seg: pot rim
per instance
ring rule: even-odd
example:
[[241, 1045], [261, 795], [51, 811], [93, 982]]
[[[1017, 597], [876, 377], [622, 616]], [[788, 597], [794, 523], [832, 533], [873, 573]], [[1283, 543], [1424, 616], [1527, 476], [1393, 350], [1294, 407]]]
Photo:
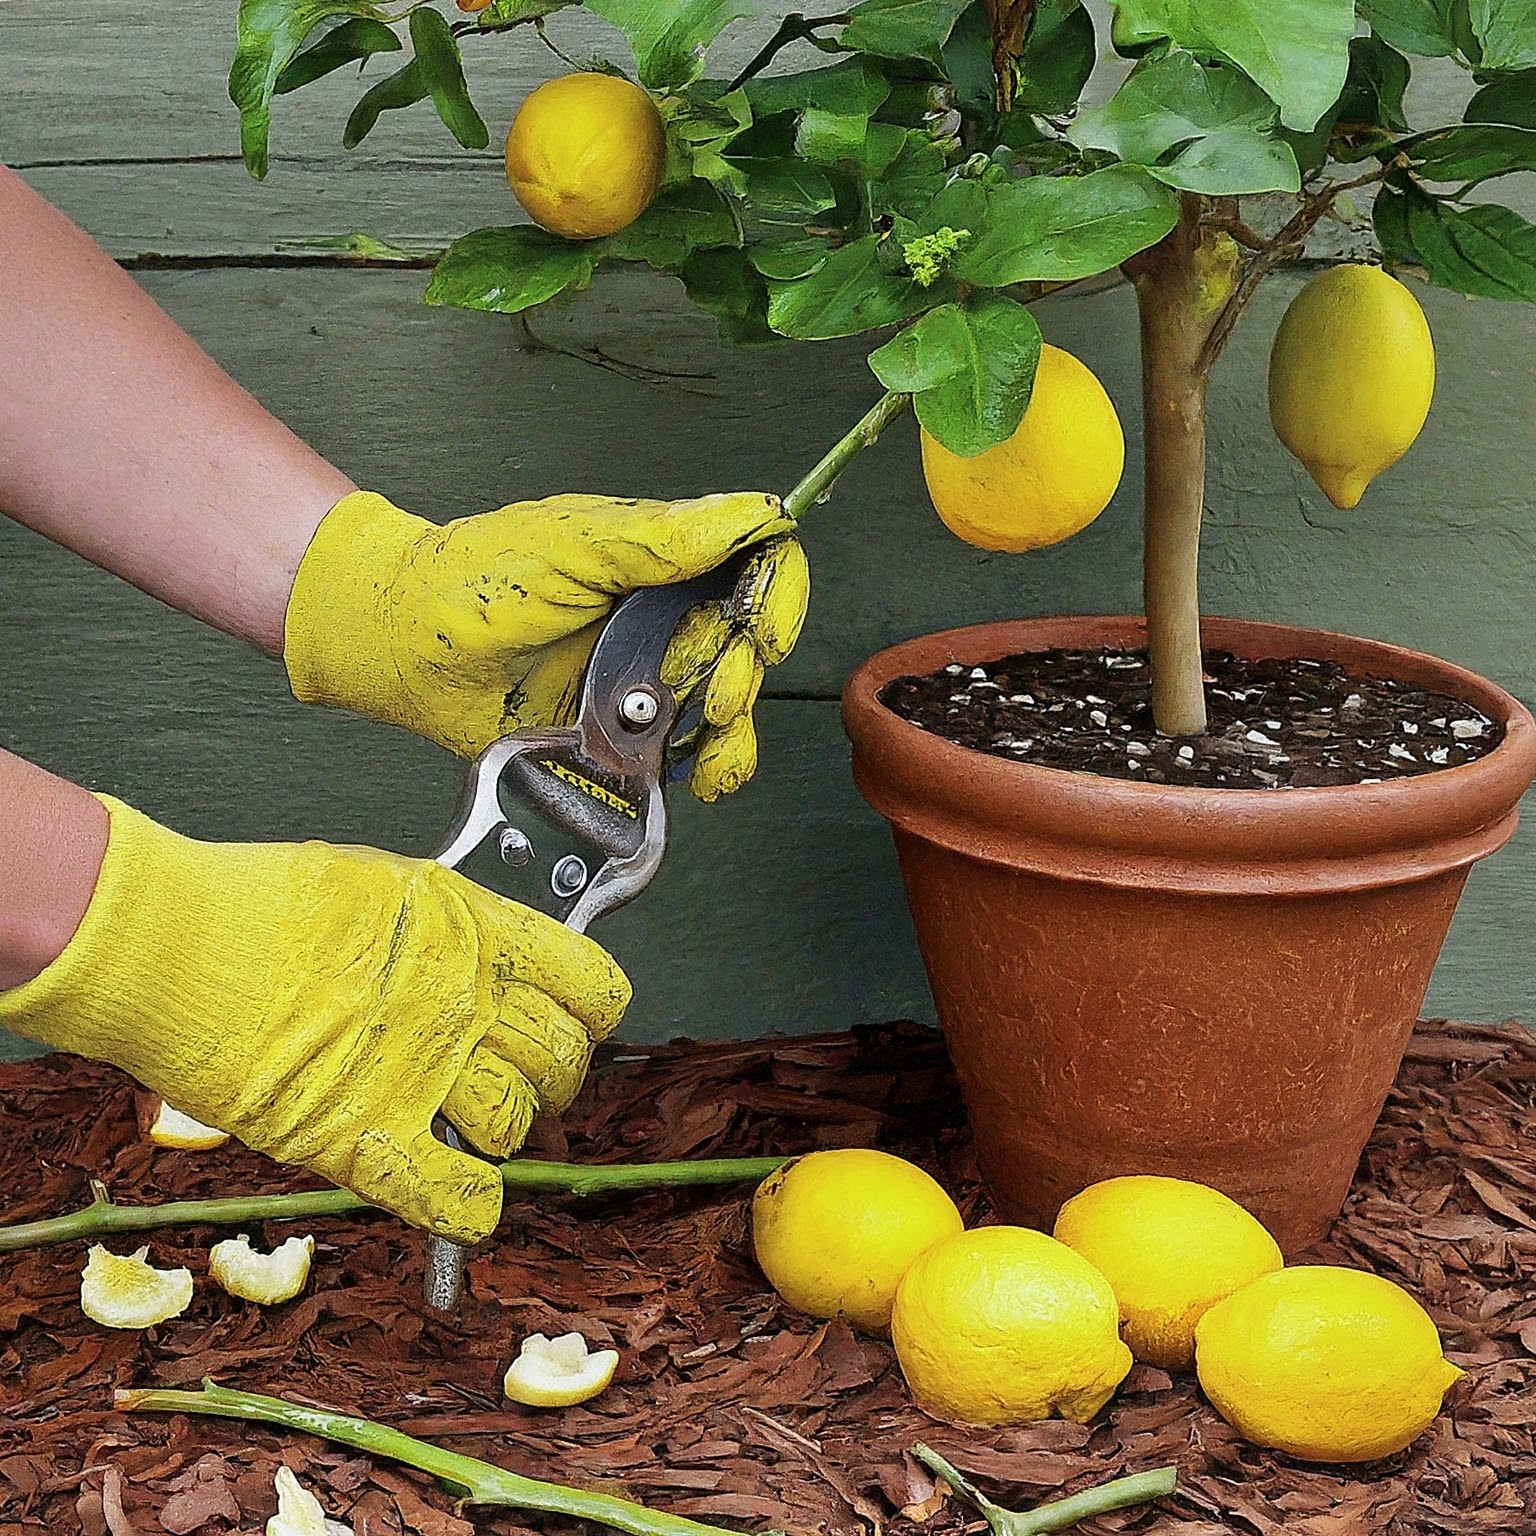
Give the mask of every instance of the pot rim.
[[1146, 622], [1138, 615], [1064, 616], [988, 622], [912, 638], [873, 655], [849, 677], [842, 694], [843, 722], [853, 744], [855, 782], [868, 802], [898, 828], [990, 863], [1121, 885], [1152, 883], [1147, 865], [1159, 865], [1159, 882], [1204, 890], [1363, 888], [1423, 877], [1472, 862], [1502, 845], [1515, 829], [1518, 800], [1536, 775], [1536, 719], [1511, 693], [1473, 672], [1416, 650], [1323, 630], [1215, 616], [1202, 619], [1202, 645], [1251, 658], [1291, 656], [1327, 660], [1459, 696], [1505, 727], [1505, 737], [1491, 753], [1470, 763], [1382, 783], [1276, 789], [1232, 789], [1133, 782], [1001, 758], [955, 744], [899, 717], [878, 700], [878, 691], [895, 677], [1047, 647], [1146, 644]]

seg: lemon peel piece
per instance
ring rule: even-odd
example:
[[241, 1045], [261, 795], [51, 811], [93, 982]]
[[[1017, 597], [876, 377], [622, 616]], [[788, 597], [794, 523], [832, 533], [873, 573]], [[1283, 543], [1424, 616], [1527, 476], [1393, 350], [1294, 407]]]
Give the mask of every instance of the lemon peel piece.
[[277, 1512], [268, 1519], [265, 1528], [266, 1536], [356, 1536], [351, 1525], [327, 1517], [317, 1497], [303, 1486], [290, 1468], [283, 1466], [277, 1470], [274, 1482], [278, 1505]]
[[189, 1150], [212, 1150], [225, 1144], [230, 1138], [229, 1133], [207, 1126], [161, 1099], [147, 1138], [157, 1145]]
[[228, 1294], [264, 1305], [274, 1305], [291, 1299], [302, 1291], [308, 1279], [314, 1247], [314, 1236], [290, 1237], [267, 1255], [252, 1249], [248, 1235], [242, 1234], [215, 1244], [210, 1251], [209, 1273]]
[[505, 1374], [503, 1385], [505, 1395], [513, 1401], [533, 1407], [564, 1407], [587, 1401], [606, 1389], [613, 1379], [619, 1357], [615, 1349], [591, 1351], [581, 1332], [570, 1332], [552, 1339], [539, 1332], [527, 1338]]
[[80, 1305], [86, 1316], [105, 1326], [124, 1329], [143, 1329], [177, 1316], [190, 1304], [194, 1283], [190, 1269], [158, 1270], [147, 1263], [148, 1245], [141, 1247], [130, 1256], [113, 1255], [103, 1245], [92, 1245], [81, 1278]]

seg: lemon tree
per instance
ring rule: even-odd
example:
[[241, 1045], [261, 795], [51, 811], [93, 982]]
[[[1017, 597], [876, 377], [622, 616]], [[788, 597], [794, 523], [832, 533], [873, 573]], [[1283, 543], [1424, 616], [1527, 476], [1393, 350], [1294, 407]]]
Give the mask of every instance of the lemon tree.
[[[870, 336], [870, 367], [889, 393], [828, 458], [805, 501], [907, 404], [920, 420], [933, 497], [951, 528], [987, 548], [1022, 550], [1071, 535], [1107, 501], [1118, 478], [1118, 427], [1076, 432], [1071, 390], [1058, 397], [1031, 302], [1065, 285], [1121, 274], [1136, 287], [1143, 351], [1145, 598], [1159, 729], [1186, 735], [1204, 730], [1197, 583], [1208, 377], [1256, 288], [1346, 196], [1371, 199], [1382, 263], [1465, 295], [1536, 301], [1536, 226], [1500, 199], [1504, 178], [1536, 170], [1536, 10], [1515, 0], [1117, 0], [1107, 34], [1078, 0], [858, 0], [833, 14], [765, 19], [754, 0], [584, 0], [610, 31], [607, 53], [575, 71], [625, 80], [654, 107], [661, 162], [598, 112], [591, 142], [617, 132], [624, 145], [579, 174], [574, 200], [605, 204], [606, 217], [577, 228], [540, 206], [537, 178], [573, 149], [549, 124], [507, 160], [533, 224], [487, 179], [487, 226], [464, 234], [436, 262], [428, 302], [513, 314], [580, 292], [606, 267], [641, 263], [677, 279], [735, 343]], [[359, 144], [385, 112], [429, 108], [466, 149], [486, 149], [490, 134], [469, 89], [475, 58], [498, 44], [536, 43], [577, 0], [419, 0], [400, 13], [363, 0], [241, 0], [230, 86], [247, 166], [265, 176], [274, 102], [336, 70], [361, 65], [364, 84], [343, 140]], [[1433, 375], [1421, 335], [1404, 381], [1391, 309], [1359, 281], [1330, 309], [1362, 338], [1319, 374], [1310, 402], [1286, 404], [1286, 379], [1305, 379], [1336, 333], [1315, 314], [1277, 358], [1275, 424], [1342, 505], [1407, 447]], [[1416, 58], [1462, 67], [1473, 83], [1459, 123], [1411, 123], [1408, 90]], [[1101, 52], [1125, 61], [1116, 89], [1084, 92]], [[1037, 382], [1045, 408], [1018, 439]], [[1373, 403], [1401, 388], [1406, 400], [1384, 418]]]

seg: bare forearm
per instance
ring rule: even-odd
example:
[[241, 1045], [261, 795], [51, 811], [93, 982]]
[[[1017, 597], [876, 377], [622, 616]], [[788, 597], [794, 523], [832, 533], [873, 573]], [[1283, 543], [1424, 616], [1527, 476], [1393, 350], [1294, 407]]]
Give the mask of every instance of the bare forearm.
[[76, 931], [93, 894], [108, 839], [108, 814], [92, 794], [0, 749], [0, 991], [31, 979], [57, 958]]
[[276, 653], [281, 650], [285, 606], [297, 565], [319, 520], [353, 485], [222, 372], [89, 237], [0, 166], [0, 506], [1, 510], [181, 610]]

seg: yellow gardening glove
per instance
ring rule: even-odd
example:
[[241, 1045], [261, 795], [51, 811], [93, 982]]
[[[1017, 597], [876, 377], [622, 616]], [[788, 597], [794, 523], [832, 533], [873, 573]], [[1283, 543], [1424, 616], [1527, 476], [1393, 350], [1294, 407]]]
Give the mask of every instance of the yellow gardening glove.
[[577, 705], [581, 675], [600, 628], [617, 599], [638, 588], [670, 584], [704, 574], [741, 549], [762, 543], [731, 602], [696, 609], [681, 623], [667, 658], [663, 679], [684, 695], [705, 685], [705, 727], [691, 783], [701, 798], [712, 800], [747, 781], [757, 761], [751, 714], [765, 667], [785, 658], [799, 634], [809, 594], [805, 556], [776, 497], [753, 493], [723, 494], [674, 503], [569, 495], [512, 505], [440, 526], [401, 511], [379, 495], [359, 491], [344, 498], [323, 519], [300, 563], [285, 616], [284, 660], [296, 698], [342, 706], [408, 728], [467, 758], [515, 728], [568, 723]]
[[435, 1140], [429, 1125], [438, 1109], [483, 1153], [505, 1157], [522, 1144], [537, 1108], [565, 1108], [582, 1081], [592, 1042], [615, 1030], [630, 996], [625, 976], [597, 944], [533, 910], [504, 900], [439, 865], [368, 849], [320, 844], [216, 844], [186, 839], [105, 796], [112, 826], [99, 882], [80, 927], [60, 957], [33, 980], [0, 995], [0, 1026], [63, 1049], [116, 1064], [182, 1110], [281, 1160], [303, 1165], [419, 1226], [461, 1242], [479, 1241], [495, 1229], [503, 1188], [496, 1167]]

